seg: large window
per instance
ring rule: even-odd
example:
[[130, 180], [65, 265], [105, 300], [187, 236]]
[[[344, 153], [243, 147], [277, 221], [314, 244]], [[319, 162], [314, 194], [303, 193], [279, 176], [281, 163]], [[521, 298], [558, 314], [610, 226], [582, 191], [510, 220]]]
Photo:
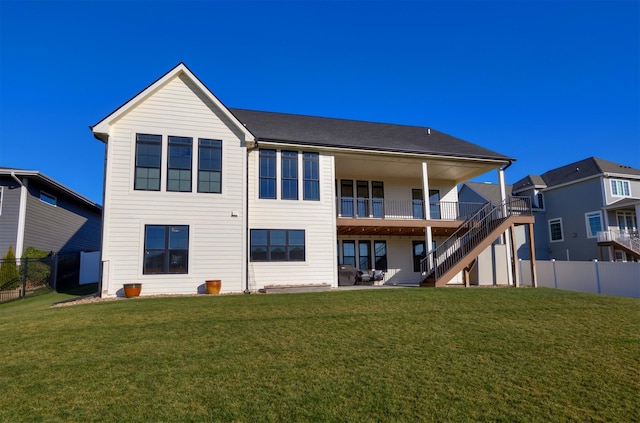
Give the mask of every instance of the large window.
[[192, 176], [192, 138], [184, 137], [168, 136], [168, 163], [167, 186], [167, 191], [191, 192], [192, 188], [191, 184]]
[[298, 154], [294, 151], [281, 151], [281, 182], [282, 186], [281, 199], [289, 199], [298, 200]]
[[387, 250], [386, 241], [374, 241], [374, 261], [376, 270], [381, 270], [386, 271], [388, 270], [387, 263]]
[[184, 225], [168, 226], [170, 225], [146, 225], [145, 230], [145, 240], [144, 265], [143, 274], [185, 274], [188, 270], [189, 234], [189, 227]]
[[276, 199], [276, 150], [267, 150], [261, 149], [259, 152], [259, 198]]
[[250, 233], [250, 249], [251, 261], [266, 261], [270, 262], [293, 261], [305, 261], [305, 230], [299, 230], [261, 229], [252, 229]]
[[222, 156], [222, 140], [199, 139], [198, 162], [198, 192], [205, 193], [221, 193]]
[[543, 193], [539, 192], [536, 194], [535, 194], [532, 207], [538, 209], [544, 209], [544, 202]]
[[160, 186], [161, 149], [162, 139], [162, 135], [136, 134], [136, 160], [134, 189], [140, 190], [160, 191]]
[[319, 200], [319, 157], [318, 153], [303, 153], [304, 180], [303, 191], [303, 200]]
[[371, 247], [370, 241], [358, 241], [359, 265], [359, 269], [363, 271], [371, 269], [370, 249]]
[[611, 185], [612, 195], [615, 196], [623, 196], [627, 197], [630, 196], [630, 192], [629, 181], [623, 180], [611, 180]]
[[550, 242], [556, 242], [563, 241], [562, 218], [558, 218], [556, 219], [551, 219], [548, 221], [549, 225]]
[[602, 216], [600, 212], [591, 212], [585, 214], [587, 234], [587, 238], [593, 238], [597, 237], [598, 232], [602, 231]]

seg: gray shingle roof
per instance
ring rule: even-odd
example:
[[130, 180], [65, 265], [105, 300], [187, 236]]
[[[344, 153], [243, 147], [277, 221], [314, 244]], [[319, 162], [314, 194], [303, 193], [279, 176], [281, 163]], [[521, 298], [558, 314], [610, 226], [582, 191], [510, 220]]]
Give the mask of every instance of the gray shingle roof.
[[640, 177], [640, 169], [636, 169], [628, 166], [598, 158], [594, 157], [590, 157], [585, 159], [550, 170], [539, 176], [530, 175], [520, 180], [514, 184], [514, 191], [531, 188], [531, 184], [540, 187], [552, 187], [594, 176], [602, 175], [606, 173], [627, 175]]
[[259, 141], [285, 142], [294, 144], [344, 148], [353, 148], [366, 150], [424, 154], [454, 157], [466, 157], [505, 161], [514, 161], [514, 159], [436, 130], [423, 127], [320, 117], [231, 108], [229, 109]]
[[[468, 182], [464, 184], [471, 188], [475, 191], [480, 195], [493, 204], [501, 204], [502, 202], [500, 190], [500, 185], [497, 184], [487, 183]], [[505, 192], [507, 196], [511, 195], [512, 186], [505, 183]]]

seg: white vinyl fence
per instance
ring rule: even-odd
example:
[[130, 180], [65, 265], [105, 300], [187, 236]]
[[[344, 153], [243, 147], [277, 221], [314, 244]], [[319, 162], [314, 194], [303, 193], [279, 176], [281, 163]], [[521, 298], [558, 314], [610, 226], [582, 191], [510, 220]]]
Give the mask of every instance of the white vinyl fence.
[[98, 251], [96, 252], [81, 252], [80, 268], [79, 281], [79, 285], [81, 285], [98, 282], [99, 278], [100, 251]]
[[[538, 286], [562, 289], [567, 290], [627, 297], [640, 298], [640, 263], [628, 262], [571, 261], [550, 261], [536, 260], [536, 269]], [[519, 270], [521, 277], [521, 285], [532, 285], [530, 266], [530, 260], [519, 260]]]

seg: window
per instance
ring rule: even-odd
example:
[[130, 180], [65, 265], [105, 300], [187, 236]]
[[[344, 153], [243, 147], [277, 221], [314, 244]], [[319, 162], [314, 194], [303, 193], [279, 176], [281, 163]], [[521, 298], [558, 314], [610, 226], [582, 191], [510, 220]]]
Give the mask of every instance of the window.
[[558, 218], [549, 220], [549, 226], [550, 242], [556, 242], [563, 241], [562, 218]]
[[43, 191], [40, 191], [40, 200], [44, 202], [53, 206], [57, 206], [57, 198], [54, 196], [47, 193]]
[[250, 234], [251, 252], [251, 261], [305, 261], [305, 230], [286, 230], [264, 229], [252, 229]]
[[259, 197], [261, 198], [276, 199], [276, 150], [267, 150], [261, 149], [259, 152]]
[[356, 266], [356, 258], [355, 245], [355, 241], [343, 241], [343, 257], [342, 264], [347, 265], [351, 265]]
[[533, 208], [540, 209], [544, 209], [544, 203], [543, 194], [539, 192], [540, 193], [535, 194], [533, 204]]
[[585, 213], [587, 236], [589, 238], [593, 238], [597, 237], [597, 233], [602, 231], [602, 217], [600, 212]]
[[358, 250], [359, 256], [359, 270], [367, 270], [371, 269], [370, 248], [370, 241], [359, 241], [358, 245], [359, 251]]
[[145, 225], [145, 233], [144, 274], [187, 274], [187, 269], [189, 246], [189, 227], [185, 226]]
[[375, 270], [381, 270], [386, 271], [388, 270], [387, 265], [387, 254], [386, 241], [374, 241], [374, 254]]
[[184, 137], [168, 136], [168, 163], [167, 186], [167, 191], [186, 192], [191, 192], [192, 156], [192, 138]]
[[341, 180], [341, 186], [340, 190], [341, 194], [341, 201], [340, 208], [341, 216], [346, 217], [354, 217], [353, 191], [353, 180]]
[[421, 272], [420, 264], [422, 259], [426, 257], [425, 241], [413, 241], [413, 272]]
[[357, 207], [357, 217], [368, 217], [369, 215], [368, 209], [369, 197], [369, 185], [368, 181], [364, 181], [358, 180], [356, 183]]
[[136, 134], [136, 163], [134, 181], [134, 189], [140, 190], [160, 191], [160, 185], [161, 148], [162, 137], [160, 135]]
[[294, 151], [281, 151], [281, 182], [282, 186], [281, 199], [289, 199], [298, 200], [298, 154]]
[[303, 170], [304, 174], [303, 197], [304, 200], [319, 200], [319, 153], [303, 153]]
[[198, 162], [198, 192], [203, 193], [221, 193], [222, 154], [222, 140], [199, 139]]
[[614, 196], [630, 196], [630, 194], [629, 181], [623, 180], [611, 180], [611, 184], [612, 194]]
[[412, 189], [412, 200], [413, 218], [418, 219], [424, 219], [424, 205], [423, 194], [422, 189]]

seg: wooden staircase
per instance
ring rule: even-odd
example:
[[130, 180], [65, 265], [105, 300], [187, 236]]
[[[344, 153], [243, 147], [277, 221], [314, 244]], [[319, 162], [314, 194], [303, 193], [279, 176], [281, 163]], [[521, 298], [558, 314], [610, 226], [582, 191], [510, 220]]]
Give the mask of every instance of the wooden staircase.
[[427, 287], [438, 287], [446, 285], [461, 271], [465, 270], [469, 271], [479, 255], [511, 226], [534, 222], [528, 198], [511, 197], [501, 204], [496, 206], [489, 203], [460, 226], [453, 235], [435, 249], [428, 252], [426, 256], [421, 262], [421, 269], [423, 276], [420, 286]]

